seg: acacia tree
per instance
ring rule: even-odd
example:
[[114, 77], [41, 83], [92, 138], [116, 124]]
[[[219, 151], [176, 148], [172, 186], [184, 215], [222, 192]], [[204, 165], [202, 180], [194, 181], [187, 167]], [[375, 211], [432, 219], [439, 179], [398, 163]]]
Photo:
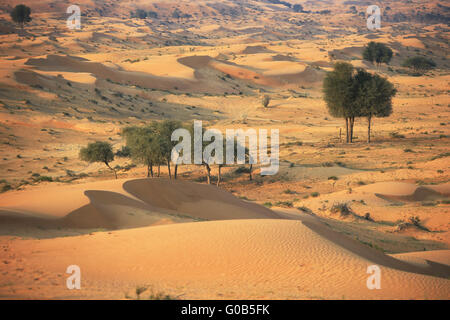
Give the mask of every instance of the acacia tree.
[[353, 143], [353, 130], [355, 117], [359, 115], [356, 109], [355, 111], [353, 102], [354, 96], [354, 81], [353, 77], [354, 73], [354, 68], [350, 63], [342, 62], [337, 62], [334, 66], [334, 71], [328, 72], [323, 81], [323, 89], [324, 97], [329, 113], [334, 117], [345, 118], [346, 124], [346, 143]]
[[[248, 169], [249, 177], [250, 182], [252, 179], [252, 173], [253, 165], [251, 162], [251, 158], [250, 153], [248, 148], [244, 146], [243, 145], [244, 151], [245, 162], [249, 164], [250, 168]], [[234, 138], [233, 149], [233, 163], [237, 163], [238, 157], [238, 149], [242, 147], [242, 146], [236, 137]], [[222, 180], [221, 169], [226, 166], [225, 161], [221, 164], [218, 164], [218, 169], [217, 186], [219, 186]], [[223, 142], [223, 155], [225, 155], [227, 151], [226, 140], [226, 138]]]
[[[171, 166], [171, 160], [172, 150], [177, 143], [171, 140], [172, 134], [176, 129], [182, 128], [181, 122], [172, 120], [165, 120], [157, 124], [156, 131], [157, 129], [156, 142], [160, 147], [160, 152], [161, 156], [165, 161], [167, 165], [168, 169], [169, 178], [172, 179]], [[177, 179], [178, 164], [175, 164], [174, 171], [174, 179]]]
[[382, 43], [379, 43], [371, 41], [368, 45], [364, 47], [363, 54], [363, 59], [370, 62], [374, 65], [374, 61], [379, 66], [383, 63], [390, 64], [388, 63], [392, 60], [393, 52], [389, 47]]
[[[141, 163], [147, 166], [147, 177], [154, 176], [153, 166], [158, 165], [158, 171], [157, 176], [160, 177], [160, 165], [167, 164], [169, 177], [172, 178], [171, 165], [171, 155], [175, 142], [171, 141], [172, 132], [181, 127], [181, 123], [177, 121], [166, 120], [161, 122], [157, 122], [155, 121], [144, 127], [128, 127], [123, 129], [122, 134], [125, 138], [127, 147], [130, 149], [131, 157], [136, 162]], [[178, 165], [175, 165], [174, 178], [177, 179], [177, 173]]]
[[411, 57], [405, 60], [402, 64], [403, 67], [407, 67], [413, 69], [415, 73], [416, 72], [422, 74], [423, 74], [432, 69], [436, 67], [436, 63], [432, 60], [424, 57], [418, 56], [414, 56], [416, 57]]
[[359, 69], [354, 77], [354, 83], [355, 97], [354, 99], [355, 107], [359, 112], [360, 116], [367, 117], [368, 131], [367, 142], [371, 143], [371, 125], [373, 117], [387, 117], [391, 115], [392, 111], [392, 99], [395, 95], [397, 91], [394, 87], [394, 85], [386, 79], [378, 75], [373, 75], [361, 69]]
[[31, 9], [25, 5], [21, 4], [19, 4], [11, 11], [10, 15], [13, 21], [18, 24], [23, 28], [25, 24], [31, 21], [32, 19], [30, 15], [31, 15]]
[[122, 134], [126, 140], [126, 145], [129, 149], [131, 158], [136, 162], [141, 163], [147, 166], [147, 177], [154, 177], [153, 166], [161, 164], [159, 149], [156, 142], [156, 133], [155, 126], [153, 123], [145, 127], [127, 127], [123, 129]]
[[114, 172], [116, 180], [117, 178], [117, 174], [115, 169], [111, 167], [109, 163], [114, 160], [114, 155], [111, 144], [106, 142], [96, 141], [97, 142], [87, 144], [89, 145], [81, 149], [79, 155], [80, 159], [87, 162], [92, 163], [99, 162], [103, 163], [110, 169]]

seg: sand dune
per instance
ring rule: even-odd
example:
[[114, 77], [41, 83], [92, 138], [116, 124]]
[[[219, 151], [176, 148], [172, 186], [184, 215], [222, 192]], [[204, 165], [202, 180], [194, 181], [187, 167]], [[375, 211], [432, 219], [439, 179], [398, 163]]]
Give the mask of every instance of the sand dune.
[[255, 204], [243, 201], [224, 191], [214, 186], [190, 183], [182, 181], [169, 181], [161, 179], [139, 179], [137, 180], [118, 180], [83, 184], [71, 186], [59, 186], [21, 192], [14, 192], [0, 196], [0, 219], [1, 223], [0, 232], [4, 234], [12, 234], [11, 225], [15, 227], [16, 233], [20, 231], [21, 227], [45, 229], [63, 228], [78, 229], [93, 229], [97, 228], [118, 229], [188, 221], [203, 220], [278, 218], [277, 214], [266, 208]]
[[[15, 241], [7, 244], [7, 276], [2, 278], [2, 284], [15, 280], [15, 286], [1, 285], [0, 292], [1, 297], [39, 298], [124, 298], [127, 291], [131, 296], [137, 286], [153, 285], [157, 289], [184, 299], [195, 298], [316, 299], [324, 298], [349, 299], [373, 298], [384, 299], [400, 298], [407, 299], [419, 299], [424, 298], [447, 299], [450, 293], [449, 280], [396, 270], [388, 266], [380, 266], [382, 271], [382, 290], [368, 290], [366, 286], [366, 270], [373, 262], [350, 251], [304, 226], [300, 221], [280, 220], [230, 220], [181, 224], [101, 233], [76, 237], [37, 241], [31, 240]], [[76, 292], [65, 289], [65, 269], [72, 264], [77, 264], [82, 270], [82, 290]], [[20, 271], [14, 271], [19, 265], [24, 268]], [[362, 246], [356, 250], [367, 250]], [[25, 258], [25, 263], [18, 262]]]
[[378, 183], [363, 187], [360, 188], [361, 191], [368, 192], [373, 192], [377, 196], [383, 199], [403, 201], [430, 201], [446, 199], [450, 196], [450, 185], [449, 183], [438, 186], [418, 186], [410, 183], [390, 182], [385, 182], [383, 183]]
[[[172, 295], [187, 298], [315, 299], [319, 298], [416, 299], [426, 298], [448, 299], [450, 290], [448, 258], [443, 259], [449, 252], [444, 250], [438, 258], [417, 256], [389, 256], [329, 229], [313, 216], [272, 211], [255, 204], [243, 201], [214, 186], [159, 179], [136, 179], [98, 182], [64, 187], [44, 188], [0, 196], [2, 227], [13, 222], [41, 226], [45, 218], [49, 228], [89, 228], [126, 229], [44, 240], [13, 240], [7, 237], [0, 237], [4, 249], [1, 253], [5, 266], [5, 275], [0, 281], [0, 296], [4, 298], [125, 298], [125, 292], [132, 293], [137, 286], [151, 285]], [[72, 263], [80, 266], [83, 276], [81, 291], [69, 292], [65, 288], [64, 271]], [[374, 263], [382, 269], [382, 290], [368, 290], [366, 286], [366, 268]], [[192, 222], [199, 219], [216, 221]], [[50, 214], [44, 215], [45, 207]]]

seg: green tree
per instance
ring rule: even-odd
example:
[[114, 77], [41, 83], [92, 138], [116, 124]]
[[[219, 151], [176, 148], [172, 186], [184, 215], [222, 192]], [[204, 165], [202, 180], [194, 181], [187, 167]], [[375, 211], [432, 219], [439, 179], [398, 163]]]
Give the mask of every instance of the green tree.
[[354, 105], [353, 101], [354, 97], [354, 81], [353, 77], [355, 69], [351, 64], [344, 62], [337, 62], [334, 66], [333, 71], [327, 73], [323, 82], [323, 88], [324, 98], [329, 112], [333, 117], [344, 118], [346, 122], [346, 139], [347, 143], [353, 142], [353, 130], [355, 117], [359, 116], [358, 112], [354, 109]]
[[108, 164], [114, 160], [114, 155], [111, 144], [106, 142], [96, 141], [96, 142], [87, 144], [89, 145], [81, 149], [79, 155], [80, 159], [87, 162], [92, 163], [99, 162], [103, 163], [110, 169], [114, 172], [116, 180], [117, 178], [117, 174], [115, 170]]
[[377, 43], [372, 41], [368, 43], [368, 45], [364, 47], [363, 54], [363, 59], [372, 63], [377, 63], [378, 66], [382, 64], [383, 63], [389, 64], [391, 60], [393, 55], [393, 51], [383, 43]]
[[[160, 150], [161, 157], [164, 159], [167, 165], [168, 169], [169, 178], [172, 179], [171, 166], [171, 159], [172, 151], [175, 146], [177, 142], [171, 140], [172, 134], [175, 130], [183, 127], [181, 122], [172, 120], [165, 120], [157, 124], [157, 130], [156, 143], [158, 143], [161, 149]], [[177, 177], [178, 165], [175, 165], [174, 172], [174, 179], [178, 178]]]
[[20, 25], [22, 29], [23, 28], [25, 24], [31, 21], [32, 19], [30, 15], [31, 15], [31, 9], [25, 5], [21, 4], [19, 4], [11, 11], [10, 15], [13, 21]]
[[405, 60], [402, 65], [403, 67], [407, 67], [413, 69], [415, 73], [416, 72], [422, 74], [423, 74], [432, 69], [436, 67], [436, 63], [432, 60], [424, 57], [418, 56], [414, 56], [416, 57], [411, 57]]
[[161, 164], [158, 157], [159, 153], [156, 147], [155, 138], [155, 126], [151, 124], [145, 127], [139, 127], [133, 126], [131, 127], [127, 127], [122, 130], [122, 134], [125, 138], [127, 148], [129, 149], [132, 160], [138, 163], [141, 163], [147, 166], [147, 177], [154, 176], [153, 170], [153, 166], [156, 165]]
[[378, 75], [373, 75], [360, 68], [354, 77], [354, 87], [353, 89], [355, 94], [354, 99], [355, 109], [358, 110], [359, 115], [367, 118], [368, 130], [367, 142], [371, 143], [371, 125], [373, 117], [389, 117], [392, 113], [392, 99], [397, 92], [393, 84], [386, 79]]

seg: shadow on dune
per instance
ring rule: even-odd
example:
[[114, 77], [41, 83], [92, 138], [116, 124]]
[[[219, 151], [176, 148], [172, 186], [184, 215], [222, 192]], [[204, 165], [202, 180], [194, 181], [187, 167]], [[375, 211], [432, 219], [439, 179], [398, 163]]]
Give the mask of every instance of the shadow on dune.
[[[12, 210], [0, 210], [0, 235], [14, 235], [35, 238], [51, 238], [84, 234], [101, 229], [113, 230], [203, 220], [258, 219], [278, 219], [301, 220], [304, 225], [326, 239], [363, 258], [375, 264], [403, 271], [446, 278], [450, 277], [450, 267], [439, 263], [426, 260], [427, 266], [420, 266], [396, 259], [377, 250], [368, 247], [344, 235], [334, 231], [325, 226], [317, 217], [311, 215], [285, 212], [275, 212], [257, 204], [241, 200], [230, 193], [215, 186], [182, 181], [175, 181], [160, 179], [137, 179], [124, 182], [123, 188], [132, 196], [127, 196], [113, 191], [85, 190], [83, 194], [89, 198], [90, 203], [71, 212], [62, 218], [52, 218], [27, 212], [16, 212]], [[416, 195], [434, 195], [434, 193], [421, 189]]]
[[69, 213], [65, 216], [61, 218], [53, 218], [32, 213], [28, 213], [5, 210], [0, 210], [0, 235], [23, 236], [34, 238], [52, 238], [65, 235], [64, 230], [68, 231], [67, 235], [84, 234], [100, 229], [113, 230], [148, 226], [162, 224], [196, 221], [188, 216], [180, 214], [180, 213], [162, 208], [157, 208], [140, 201], [115, 192], [94, 190], [88, 190], [83, 193], [89, 198], [90, 203], [79, 208]]
[[84, 190], [84, 195], [89, 198], [89, 203], [72, 211], [60, 219], [29, 212], [19, 212], [7, 209], [0, 212], [0, 235], [24, 236], [34, 238], [51, 238], [68, 235], [85, 234], [100, 229], [113, 230], [142, 227], [165, 224], [188, 222], [203, 220], [254, 219], [280, 219], [279, 215], [260, 205], [244, 201], [223, 190], [213, 186], [180, 181], [173, 181], [161, 179], [139, 179], [126, 182], [123, 186], [130, 196], [111, 191], [93, 190]]
[[353, 239], [347, 236], [337, 232], [327, 227], [315, 217], [307, 214], [300, 215], [296, 215], [283, 212], [279, 214], [288, 219], [301, 220], [304, 225], [321, 236], [349, 251], [363, 258], [369, 260], [371, 263], [402, 271], [445, 278], [450, 278], [450, 266], [426, 260], [428, 267], [422, 267], [405, 262], [385, 254], [377, 250], [364, 245]]
[[182, 213], [198, 219], [213, 220], [246, 219], [280, 219], [278, 214], [258, 204], [252, 203], [239, 199], [230, 193], [215, 186], [188, 182], [180, 180], [178, 181], [173, 181], [161, 179], [139, 179], [125, 182], [123, 187], [126, 191], [149, 205]]
[[391, 201], [401, 202], [405, 201], [409, 202], [430, 201], [436, 201], [449, 199], [449, 195], [431, 189], [423, 186], [419, 186], [412, 194], [408, 195], [390, 195], [375, 193], [376, 196], [384, 200]]

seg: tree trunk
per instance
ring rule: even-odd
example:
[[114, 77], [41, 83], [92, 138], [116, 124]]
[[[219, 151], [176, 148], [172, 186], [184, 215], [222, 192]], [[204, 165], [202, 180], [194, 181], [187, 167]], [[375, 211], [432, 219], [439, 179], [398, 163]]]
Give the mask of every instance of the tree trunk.
[[206, 163], [204, 163], [205, 168], [206, 172], [207, 182], [209, 184], [211, 184], [211, 176], [210, 172], [211, 172], [210, 166]]
[[250, 164], [249, 173], [249, 181], [252, 181], [253, 179], [252, 174], [253, 164]]
[[174, 173], [174, 178], [176, 181], [177, 178], [178, 164], [175, 164]]
[[354, 120], [356, 118], [352, 117], [348, 120], [350, 121], [349, 130], [350, 134], [349, 135], [349, 142], [352, 143], [353, 141], [353, 136]]
[[160, 164], [158, 164], [158, 170], [157, 177], [160, 177]]
[[368, 134], [367, 141], [370, 145], [371, 141], [371, 116], [369, 116], [368, 119]]
[[106, 166], [113, 171], [115, 175], [115, 179], [118, 179], [117, 174], [115, 169], [110, 166], [108, 162], [105, 161]]
[[217, 186], [219, 186], [221, 181], [221, 171], [222, 165], [219, 165], [218, 168], [218, 175]]
[[346, 143], [347, 143], [351, 142], [349, 140], [349, 118], [347, 117], [345, 118], [346, 122]]
[[171, 170], [170, 159], [167, 159], [167, 163], [168, 171], [169, 179], [170, 179], [172, 178], [171, 174]]

